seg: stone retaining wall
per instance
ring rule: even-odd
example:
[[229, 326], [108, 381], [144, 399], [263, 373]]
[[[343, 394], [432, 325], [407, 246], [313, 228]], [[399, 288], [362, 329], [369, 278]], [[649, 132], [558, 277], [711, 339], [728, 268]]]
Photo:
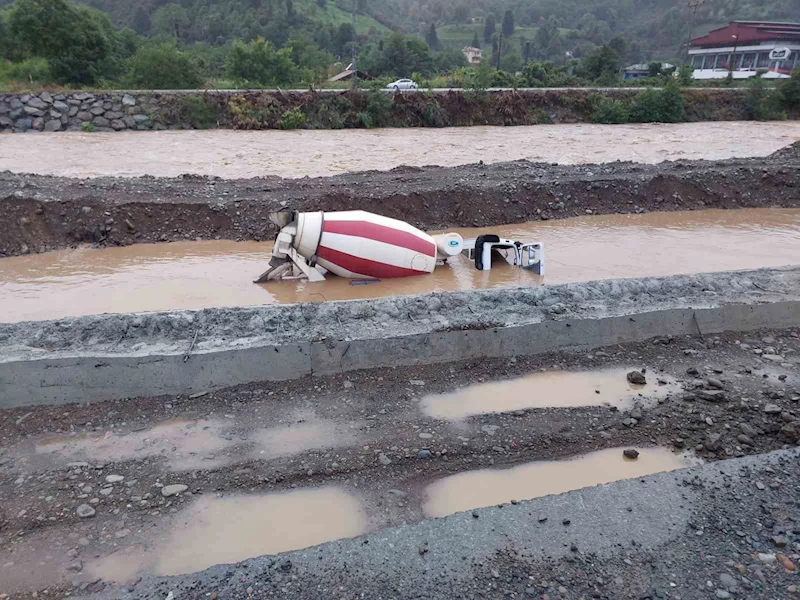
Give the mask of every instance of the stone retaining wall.
[[76, 92], [71, 93], [42, 93], [20, 95], [16, 94], [0, 95], [0, 130], [16, 132], [43, 131], [117, 131], [133, 129], [150, 129], [153, 125], [151, 118], [153, 106], [158, 104], [159, 99], [142, 94], [136, 95], [121, 92], [103, 93]]

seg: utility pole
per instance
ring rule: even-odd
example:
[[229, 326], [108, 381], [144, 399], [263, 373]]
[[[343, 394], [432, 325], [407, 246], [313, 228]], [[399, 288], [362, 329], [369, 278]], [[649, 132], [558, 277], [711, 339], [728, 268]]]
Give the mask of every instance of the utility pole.
[[690, 64], [689, 52], [691, 41], [693, 37], [693, 32], [695, 20], [697, 9], [705, 3], [705, 0], [688, 0], [687, 5], [692, 11], [690, 20], [689, 35], [686, 47], [686, 64]]
[[736, 59], [735, 55], [738, 45], [738, 39], [739, 37], [737, 33], [731, 36], [734, 40], [733, 52], [731, 54], [729, 62], [729, 71], [728, 76], [729, 80], [732, 80], [734, 67]]
[[357, 0], [353, 0], [352, 19], [353, 38], [352, 39], [352, 56], [351, 67], [353, 79], [353, 90], [358, 88], [357, 60], [356, 41], [357, 43], [356, 26], [356, 14]]

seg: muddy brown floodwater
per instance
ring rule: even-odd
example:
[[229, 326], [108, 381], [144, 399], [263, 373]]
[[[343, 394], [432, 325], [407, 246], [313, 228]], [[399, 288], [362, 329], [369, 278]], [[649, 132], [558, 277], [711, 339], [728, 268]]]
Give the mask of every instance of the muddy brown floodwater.
[[534, 462], [506, 469], [485, 469], [456, 474], [433, 483], [426, 489], [427, 499], [422, 507], [428, 517], [441, 517], [467, 510], [518, 500], [525, 500], [654, 473], [674, 470], [691, 465], [692, 461], [688, 455], [677, 454], [665, 448], [640, 448], [638, 458], [631, 460], [623, 457], [623, 448], [611, 448], [567, 460]]
[[634, 399], [645, 393], [652, 399], [662, 398], [681, 388], [673, 381], [660, 377], [650, 376], [648, 385], [634, 385], [627, 381], [626, 374], [633, 368], [575, 372], [553, 371], [537, 373], [519, 378], [475, 385], [449, 393], [425, 396], [420, 402], [423, 413], [433, 418], [448, 420], [460, 420], [475, 415], [508, 412], [523, 409], [557, 407], [561, 408], [606, 405], [612, 405], [620, 409], [631, 407]]
[[800, 139], [800, 122], [787, 121], [778, 123], [742, 122], [618, 125], [569, 124], [510, 127], [473, 127], [438, 129], [417, 128], [361, 130], [238, 131], [225, 130], [112, 133], [61, 133], [3, 137], [0, 146], [0, 170], [79, 177], [156, 175], [170, 177], [188, 173], [235, 178], [275, 175], [288, 178], [323, 176], [366, 170], [387, 170], [401, 165], [420, 166], [430, 165], [453, 166], [481, 161], [489, 163], [521, 159], [564, 164], [600, 163], [620, 160], [650, 163], [681, 159], [724, 159], [736, 157], [765, 156]]
[[539, 285], [627, 277], [657, 276], [781, 266], [800, 263], [800, 209], [743, 209], [597, 216], [473, 229], [455, 229], [467, 238], [489, 232], [517, 240], [544, 242], [546, 250], [546, 277], [496, 262], [490, 271], [477, 271], [465, 257], [458, 257], [429, 275], [385, 280], [367, 285], [351, 285], [350, 281], [332, 276], [322, 283], [287, 281], [256, 285], [251, 282], [268, 264], [271, 243], [217, 241], [183, 242], [150, 245], [144, 244], [98, 250], [86, 248], [0, 259], [0, 322], [50, 319], [80, 315], [334, 300], [499, 287]]

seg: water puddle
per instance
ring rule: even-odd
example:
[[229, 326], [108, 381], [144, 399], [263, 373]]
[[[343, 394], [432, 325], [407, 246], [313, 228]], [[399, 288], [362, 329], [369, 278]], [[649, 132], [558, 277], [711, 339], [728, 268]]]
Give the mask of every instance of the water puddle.
[[440, 517], [481, 507], [485, 507], [517, 500], [526, 500], [654, 473], [674, 470], [693, 464], [688, 456], [676, 454], [665, 448], [639, 449], [640, 455], [634, 460], [624, 459], [622, 447], [599, 451], [568, 460], [529, 463], [507, 469], [488, 469], [462, 473], [447, 477], [432, 484], [426, 490], [427, 498], [423, 505], [423, 512], [430, 517]]
[[239, 131], [224, 130], [111, 133], [62, 133], [33, 136], [8, 136], [0, 146], [0, 166], [11, 171], [76, 177], [153, 175], [174, 177], [189, 173], [235, 178], [262, 177], [272, 175], [290, 178], [325, 176], [356, 171], [391, 169], [400, 165], [420, 166], [429, 165], [453, 166], [481, 161], [488, 163], [523, 159], [568, 164], [597, 163], [621, 160], [652, 163], [683, 158], [716, 160], [734, 157], [765, 156], [800, 139], [800, 124], [791, 120], [778, 123], [738, 122], [616, 125], [566, 124], [507, 127], [466, 127], [435, 129], [416, 128], [357, 130]]
[[188, 470], [200, 468], [212, 468], [223, 463], [216, 454], [228, 448], [231, 438], [222, 432], [222, 424], [216, 421], [203, 420], [197, 421], [171, 420], [140, 431], [110, 431], [103, 433], [59, 436], [47, 438], [36, 444], [35, 451], [39, 457], [53, 459], [60, 462], [82, 461], [106, 463], [162, 456], [166, 457], [173, 470]]
[[270, 243], [213, 241], [143, 244], [99, 250], [82, 248], [0, 260], [0, 304], [4, 308], [0, 321], [40, 320], [82, 315], [335, 300], [504, 287], [562, 283], [626, 277], [656, 276], [780, 266], [800, 263], [800, 209], [743, 209], [576, 217], [570, 219], [458, 230], [466, 238], [488, 232], [523, 241], [543, 241], [547, 249], [547, 273], [545, 279], [503, 263], [495, 263], [490, 271], [477, 271], [465, 257], [458, 257], [429, 275], [385, 280], [372, 285], [354, 286], [347, 280], [332, 276], [320, 283], [289, 281], [257, 285], [251, 280], [263, 271], [272, 249]]
[[328, 421], [319, 421], [265, 429], [257, 432], [251, 438], [259, 448], [256, 457], [266, 459], [297, 454], [307, 451], [349, 446], [357, 443], [358, 439], [356, 433], [347, 427]]
[[171, 527], [165, 536], [154, 541], [151, 550], [145, 552], [135, 547], [98, 559], [87, 566], [87, 572], [96, 577], [119, 582], [147, 572], [162, 576], [177, 575], [197, 572], [218, 564], [230, 564], [254, 557], [306, 548], [330, 541], [359, 536], [368, 530], [368, 519], [360, 501], [355, 496], [333, 487], [257, 496], [203, 497], [175, 516]]
[[[638, 396], [653, 399], [661, 398], [680, 389], [674, 381], [648, 372], [646, 385], [633, 385], [627, 381], [626, 374], [633, 369], [607, 369], [598, 371], [568, 372], [564, 371], [536, 373], [516, 379], [479, 384], [449, 393], [425, 396], [420, 403], [421, 410], [429, 417], [446, 420], [460, 420], [474, 415], [505, 412], [531, 408], [548, 408], [611, 405], [621, 408], [630, 407]], [[658, 384], [659, 379], [667, 384]]]

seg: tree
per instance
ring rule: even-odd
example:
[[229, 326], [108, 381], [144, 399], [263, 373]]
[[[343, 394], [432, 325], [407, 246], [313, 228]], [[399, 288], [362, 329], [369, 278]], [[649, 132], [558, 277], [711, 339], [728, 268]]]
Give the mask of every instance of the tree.
[[200, 87], [203, 82], [198, 68], [188, 55], [177, 50], [173, 43], [167, 42], [140, 49], [132, 58], [127, 79], [130, 85], [143, 89], [192, 89]]
[[471, 46], [471, 47], [476, 48], [481, 48], [477, 31], [474, 34], [473, 40]]
[[12, 8], [9, 20], [10, 33], [25, 53], [47, 59], [55, 79], [62, 83], [92, 84], [102, 76], [112, 49], [112, 40], [108, 38], [115, 33], [106, 16], [98, 11], [73, 5], [62, 0], [18, 0]]
[[495, 32], [496, 27], [494, 15], [490, 14], [486, 16], [483, 35], [485, 42], [490, 42]]
[[277, 51], [272, 44], [263, 38], [258, 38], [247, 44], [239, 40], [233, 42], [226, 65], [228, 75], [240, 85], [256, 84], [265, 86], [270, 85], [280, 85], [294, 82], [297, 77], [297, 69], [291, 58], [293, 49], [289, 46]]
[[592, 80], [596, 80], [605, 75], [616, 75], [620, 67], [620, 61], [619, 56], [613, 49], [608, 46], [601, 46], [592, 51], [580, 64], [580, 70], [582, 75]]
[[426, 32], [425, 40], [429, 47], [434, 50], [439, 50], [441, 46], [437, 33], [435, 23], [431, 23], [430, 27], [427, 33]]
[[465, 4], [460, 4], [455, 7], [453, 18], [457, 23], [465, 23], [469, 18], [470, 11], [469, 7]]
[[524, 42], [523, 51], [523, 62], [526, 66], [528, 64], [530, 57], [531, 47], [531, 43], [530, 41], [526, 41]]
[[132, 27], [134, 31], [141, 35], [146, 35], [150, 30], [152, 25], [151, 20], [144, 8], [140, 5], [138, 6], [133, 20]]
[[319, 8], [324, 9], [326, 9], [327, 4], [327, 0], [316, 0], [316, 2]]
[[171, 3], [162, 6], [154, 13], [152, 20], [152, 26], [154, 33], [179, 40], [183, 39], [188, 30], [190, 22], [188, 14], [185, 8], [179, 4]]
[[466, 58], [461, 50], [453, 48], [446, 48], [434, 54], [434, 60], [436, 71], [440, 73], [451, 73], [460, 68], [467, 66]]
[[662, 63], [658, 61], [653, 61], [648, 64], [648, 77], [657, 77], [662, 74]]
[[514, 14], [510, 9], [505, 11], [502, 24], [502, 31], [505, 36], [509, 36], [513, 35], [515, 29]]

